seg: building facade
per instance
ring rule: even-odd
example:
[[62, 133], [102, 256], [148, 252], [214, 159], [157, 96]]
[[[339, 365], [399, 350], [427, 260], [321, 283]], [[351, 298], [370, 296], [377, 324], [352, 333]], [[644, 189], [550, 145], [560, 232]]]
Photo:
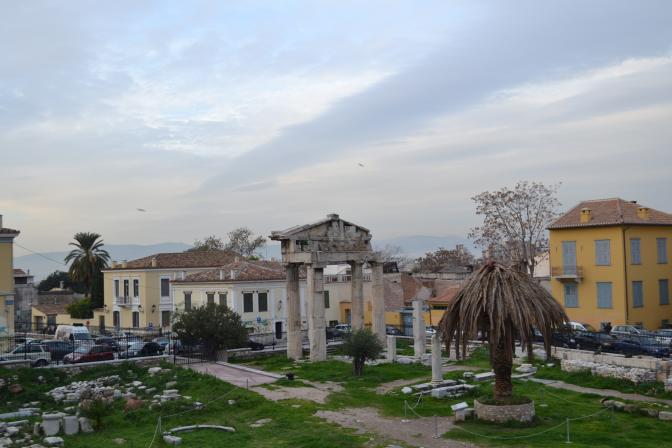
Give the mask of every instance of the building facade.
[[14, 330], [15, 312], [14, 299], [15, 295], [14, 284], [13, 259], [13, 241], [21, 233], [17, 230], [3, 227], [2, 215], [0, 215], [0, 334], [13, 334]]
[[29, 269], [27, 272], [21, 269], [14, 269], [13, 272], [15, 291], [15, 320], [16, 330], [19, 331], [18, 326], [26, 326], [23, 324], [30, 324], [31, 320], [31, 307], [38, 304], [38, 291], [34, 283], [34, 276], [30, 274]]
[[161, 253], [131, 261], [113, 262], [110, 268], [103, 271], [104, 279], [104, 307], [94, 312], [95, 326], [115, 328], [166, 328], [170, 326], [174, 305], [171, 285], [171, 281], [183, 279], [192, 274], [213, 269], [231, 262], [238, 256], [234, 252], [213, 250], [211, 251], [195, 251], [175, 253]]
[[589, 324], [598, 329], [606, 323], [641, 325], [649, 330], [672, 325], [672, 307], [670, 303], [670, 282], [672, 278], [672, 266], [668, 256], [672, 243], [672, 215], [621, 199], [583, 201], [549, 226], [551, 278], [551, 293], [564, 308], [571, 320]]

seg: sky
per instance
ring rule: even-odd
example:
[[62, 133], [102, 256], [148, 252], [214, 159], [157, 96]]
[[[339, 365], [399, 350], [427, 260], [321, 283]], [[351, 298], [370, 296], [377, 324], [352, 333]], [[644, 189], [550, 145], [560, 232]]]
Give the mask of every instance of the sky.
[[96, 231], [109, 243], [186, 242], [246, 225], [260, 234], [319, 219], [331, 212], [371, 229], [376, 239], [410, 235], [463, 235], [480, 222], [471, 197], [483, 191], [513, 185], [520, 180], [562, 183], [558, 197], [566, 209], [585, 199], [621, 197], [672, 213], [672, 1], [489, 1], [346, 1], [322, 2], [44, 1], [0, 2], [0, 209], [6, 227], [21, 229], [20, 244], [37, 251], [63, 250], [76, 231]]

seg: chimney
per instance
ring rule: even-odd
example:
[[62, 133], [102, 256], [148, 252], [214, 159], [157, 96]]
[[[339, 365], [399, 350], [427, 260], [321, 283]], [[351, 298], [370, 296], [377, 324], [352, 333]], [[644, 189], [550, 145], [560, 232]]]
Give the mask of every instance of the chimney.
[[181, 271], [181, 280], [185, 280], [186, 275], [186, 271]]
[[117, 268], [117, 262], [116, 260], [112, 260], [111, 267], [113, 269]]
[[327, 215], [327, 218], [333, 220], [337, 220], [339, 219], [339, 215], [335, 213], [332, 213]]
[[157, 259], [156, 257], [152, 257], [151, 260], [151, 267], [156, 268], [157, 266]]
[[127, 261], [125, 258], [123, 261], [122, 259], [121, 267], [123, 268], [127, 268]]
[[220, 281], [224, 279], [224, 274], [223, 269], [220, 269], [219, 272], [219, 279]]
[[235, 270], [231, 270], [230, 272], [230, 276], [231, 280], [235, 280], [236, 278], [236, 274]]
[[63, 290], [64, 288], [64, 281], [60, 281], [59, 284], [59, 288]]
[[592, 218], [591, 213], [592, 215], [592, 210], [589, 208], [582, 208], [581, 210], [580, 221], [581, 223], [585, 223], [590, 222]]
[[2, 218], [3, 217], [0, 213], [0, 229], [4, 228], [3, 227]]
[[640, 206], [638, 210], [637, 214], [639, 218], [645, 220], [649, 220], [650, 216], [650, 210], [648, 207]]

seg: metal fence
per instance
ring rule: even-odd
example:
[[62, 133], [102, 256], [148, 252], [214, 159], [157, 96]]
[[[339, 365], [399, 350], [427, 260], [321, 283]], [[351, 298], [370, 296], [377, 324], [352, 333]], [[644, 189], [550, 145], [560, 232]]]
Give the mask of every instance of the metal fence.
[[[580, 331], [554, 332], [551, 344], [552, 346], [608, 353], [622, 354], [626, 356], [651, 356], [661, 358], [670, 358], [672, 346], [672, 336], [651, 332], [643, 332], [639, 334], [632, 334]], [[536, 341], [543, 342], [541, 336], [537, 334]]]

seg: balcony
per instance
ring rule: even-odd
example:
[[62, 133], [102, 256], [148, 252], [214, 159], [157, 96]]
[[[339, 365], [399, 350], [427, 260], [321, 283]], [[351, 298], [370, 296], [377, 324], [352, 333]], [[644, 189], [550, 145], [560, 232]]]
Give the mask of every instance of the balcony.
[[120, 297], [116, 297], [114, 303], [115, 305], [122, 306], [131, 306], [132, 304], [131, 298], [127, 296], [126, 297], [122, 296]]
[[[334, 283], [351, 282], [352, 279], [350, 274], [337, 274], [333, 275], [324, 275], [324, 283]], [[367, 282], [371, 281], [371, 274], [363, 274], [363, 282]]]
[[551, 268], [551, 277], [560, 281], [576, 282], [580, 282], [583, 277], [583, 270], [581, 266], [556, 266]]

